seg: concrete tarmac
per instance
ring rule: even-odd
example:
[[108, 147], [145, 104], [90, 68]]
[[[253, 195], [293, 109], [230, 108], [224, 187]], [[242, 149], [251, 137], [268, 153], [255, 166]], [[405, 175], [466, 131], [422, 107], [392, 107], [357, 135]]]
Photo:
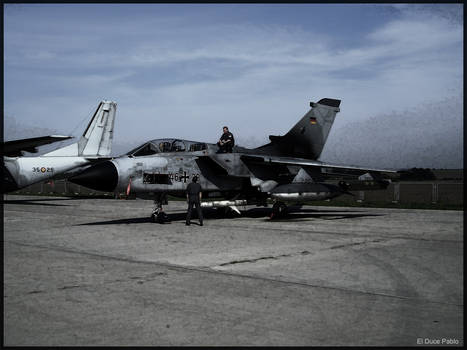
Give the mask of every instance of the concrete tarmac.
[[160, 345], [359, 345], [372, 346], [463, 345], [463, 211], [417, 210], [307, 206], [282, 220], [269, 220], [270, 208], [243, 207], [242, 217], [232, 218], [217, 218], [214, 210], [205, 210], [204, 227], [198, 226], [195, 218], [191, 226], [185, 226], [186, 203], [172, 201], [164, 208], [173, 222], [162, 225], [150, 222], [152, 201], [141, 200], [84, 199], [6, 195], [4, 199], [4, 345]]

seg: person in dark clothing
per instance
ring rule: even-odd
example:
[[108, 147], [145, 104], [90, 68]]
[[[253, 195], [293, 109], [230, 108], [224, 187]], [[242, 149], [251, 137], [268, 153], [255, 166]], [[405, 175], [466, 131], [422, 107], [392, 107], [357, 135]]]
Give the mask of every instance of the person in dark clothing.
[[232, 153], [233, 148], [235, 143], [233, 134], [229, 131], [227, 126], [223, 126], [223, 133], [220, 138], [217, 144], [219, 147], [219, 149], [217, 153]]
[[198, 182], [198, 176], [194, 175], [192, 181], [187, 187], [186, 193], [188, 205], [188, 208], [186, 220], [186, 225], [190, 225], [191, 214], [193, 206], [196, 206], [197, 211], [200, 224], [200, 226], [203, 226], [203, 219], [202, 212], [200, 204], [200, 201], [202, 197], [201, 186]]

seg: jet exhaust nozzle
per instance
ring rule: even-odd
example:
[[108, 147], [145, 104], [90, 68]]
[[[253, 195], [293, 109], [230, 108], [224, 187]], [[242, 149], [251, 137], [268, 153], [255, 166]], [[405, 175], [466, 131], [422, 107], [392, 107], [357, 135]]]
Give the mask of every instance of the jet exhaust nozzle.
[[118, 183], [118, 172], [116, 166], [110, 161], [106, 161], [94, 165], [86, 169], [82, 172], [77, 175], [70, 178], [69, 181], [76, 184], [80, 185], [99, 191], [109, 192], [113, 192], [116, 188]]

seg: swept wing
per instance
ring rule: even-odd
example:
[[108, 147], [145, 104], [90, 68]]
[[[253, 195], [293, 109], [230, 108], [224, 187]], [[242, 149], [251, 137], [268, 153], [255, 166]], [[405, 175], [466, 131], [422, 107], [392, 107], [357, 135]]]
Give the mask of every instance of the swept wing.
[[384, 173], [397, 173], [397, 170], [383, 169], [341, 165], [323, 162], [319, 161], [296, 158], [255, 155], [242, 155], [241, 157], [242, 161], [248, 164], [280, 165], [299, 166], [307, 170], [321, 173], [322, 176], [331, 175], [341, 175], [360, 176], [367, 173], [374, 175]]

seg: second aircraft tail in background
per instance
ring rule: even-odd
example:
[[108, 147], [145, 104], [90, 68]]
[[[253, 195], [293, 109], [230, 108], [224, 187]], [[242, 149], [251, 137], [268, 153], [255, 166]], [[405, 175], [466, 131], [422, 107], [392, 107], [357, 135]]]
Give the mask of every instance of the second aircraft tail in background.
[[107, 101], [101, 101], [95, 112], [93, 117], [78, 142], [72, 144], [42, 155], [43, 157], [56, 156], [81, 156], [85, 157], [94, 156], [98, 157], [109, 156], [111, 152], [115, 117], [116, 113], [116, 103], [112, 101]]

